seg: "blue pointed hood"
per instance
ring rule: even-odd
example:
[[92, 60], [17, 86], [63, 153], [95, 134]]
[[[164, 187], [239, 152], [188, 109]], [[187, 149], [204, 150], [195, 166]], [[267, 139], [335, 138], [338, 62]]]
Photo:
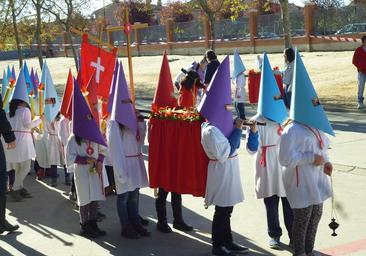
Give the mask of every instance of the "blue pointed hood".
[[267, 55], [265, 52], [263, 55], [263, 61], [261, 75], [259, 96], [258, 103], [257, 114], [253, 118], [255, 119], [262, 116], [279, 124], [283, 123], [288, 117], [288, 114], [284, 103], [282, 98], [280, 99], [275, 99], [276, 96], [281, 96], [281, 93], [279, 89]]
[[8, 86], [9, 85], [9, 81], [6, 73], [4, 69], [2, 81], [2, 88], [1, 93], [3, 98], [5, 94]]
[[47, 65], [45, 64], [43, 65], [42, 74], [42, 82], [45, 86], [44, 101], [45, 106], [44, 107], [44, 112], [45, 116], [49, 122], [52, 122], [58, 113], [60, 109], [60, 102], [49, 70]]
[[234, 52], [234, 67], [233, 71], [232, 76], [233, 79], [237, 77], [240, 73], [244, 72], [246, 69], [238, 52], [237, 49]]
[[24, 63], [23, 67], [25, 79], [27, 87], [28, 94], [30, 94], [30, 92], [34, 90], [33, 82], [32, 82], [30, 74], [26, 61], [24, 61]]
[[290, 118], [295, 121], [300, 123], [320, 130], [333, 136], [335, 136], [333, 129], [319, 100], [317, 94], [315, 90], [300, 56], [299, 52], [296, 49], [293, 84], [290, 113]]
[[25, 102], [29, 105], [30, 104], [25, 79], [24, 72], [23, 68], [22, 68], [19, 73], [19, 75], [15, 86], [14, 91], [11, 97], [9, 102], [12, 100], [16, 99], [21, 100]]

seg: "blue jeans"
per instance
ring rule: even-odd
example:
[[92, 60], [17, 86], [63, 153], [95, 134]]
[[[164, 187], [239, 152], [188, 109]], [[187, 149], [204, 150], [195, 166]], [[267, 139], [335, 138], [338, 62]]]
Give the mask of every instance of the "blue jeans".
[[[279, 219], [278, 208], [280, 196], [275, 195], [271, 197], [264, 198], [264, 201], [266, 208], [267, 217], [268, 235], [273, 238], [282, 236], [282, 230], [280, 226]], [[292, 231], [293, 215], [292, 210], [290, 206], [286, 197], [281, 197], [283, 212], [285, 224], [290, 240], [292, 237]]]
[[289, 90], [289, 86], [291, 85], [285, 85], [284, 91], [283, 98], [285, 105], [288, 109], [290, 109], [291, 101], [292, 91]]
[[363, 95], [364, 93], [364, 89], [366, 81], [366, 74], [365, 74], [360, 71], [358, 73], [358, 101], [359, 103], [363, 103], [364, 99]]
[[242, 103], [235, 102], [235, 107], [237, 115], [240, 119], [244, 120], [246, 119], [245, 116], [245, 105], [246, 104]]
[[126, 192], [117, 196], [117, 209], [120, 221], [121, 224], [124, 225], [128, 223], [138, 223], [140, 222], [138, 209], [139, 189], [136, 189], [133, 191]]

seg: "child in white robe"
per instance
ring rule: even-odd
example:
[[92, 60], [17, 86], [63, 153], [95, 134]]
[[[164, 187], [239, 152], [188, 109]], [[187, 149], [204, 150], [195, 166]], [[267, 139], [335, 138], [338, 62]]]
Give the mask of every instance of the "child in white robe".
[[24, 187], [24, 180], [30, 170], [31, 164], [31, 159], [36, 156], [31, 130], [32, 128], [36, 127], [41, 123], [41, 119], [31, 119], [31, 112], [28, 103], [18, 99], [13, 99], [10, 103], [10, 110], [8, 114], [8, 119], [11, 125], [17, 139], [17, 147], [12, 150], [5, 150], [6, 154], [6, 159], [9, 164], [9, 170], [15, 170], [15, 179], [13, 187], [13, 192], [10, 193], [14, 200], [19, 201], [23, 198], [28, 198], [32, 196]]

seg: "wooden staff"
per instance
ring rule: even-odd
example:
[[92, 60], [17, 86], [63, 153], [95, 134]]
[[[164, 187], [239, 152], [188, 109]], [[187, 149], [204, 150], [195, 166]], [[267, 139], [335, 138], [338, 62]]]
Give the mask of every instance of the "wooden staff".
[[35, 116], [34, 103], [34, 94], [32, 90], [29, 95], [30, 102], [31, 114], [31, 115], [32, 120]]

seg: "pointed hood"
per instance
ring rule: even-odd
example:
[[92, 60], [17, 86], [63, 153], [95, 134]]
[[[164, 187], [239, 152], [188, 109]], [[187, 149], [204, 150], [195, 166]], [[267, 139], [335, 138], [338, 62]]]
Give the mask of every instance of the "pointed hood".
[[42, 70], [42, 77], [45, 88], [44, 98], [44, 105], [45, 103], [44, 112], [45, 116], [49, 122], [52, 122], [57, 115], [60, 109], [60, 103], [53, 81], [50, 72], [46, 63], [45, 63]]
[[8, 64], [7, 69], [7, 77], [9, 81], [10, 84], [11, 81], [15, 81], [16, 80], [12, 78], [12, 73], [10, 68]]
[[69, 119], [71, 119], [71, 116], [69, 116], [68, 109], [69, 108], [72, 97], [73, 87], [73, 80], [74, 80], [72, 76], [71, 69], [69, 69], [69, 71], [66, 85], [64, 93], [62, 99], [60, 111], [63, 116]]
[[263, 56], [262, 72], [261, 73], [260, 87], [257, 114], [252, 118], [255, 119], [262, 116], [275, 122], [281, 125], [288, 117], [287, 111], [284, 103], [282, 98], [277, 100], [274, 98], [277, 96], [281, 96], [281, 93], [279, 89], [273, 72], [267, 55], [265, 52]]
[[38, 93], [38, 82], [37, 82], [33, 67], [32, 67], [30, 75], [30, 78], [32, 82], [34, 95], [37, 97]]
[[320, 103], [318, 97], [304, 65], [299, 53], [296, 49], [294, 72], [293, 84], [292, 93], [290, 114], [290, 118], [295, 121], [309, 126], [320, 130], [333, 136], [335, 136], [333, 129], [329, 122], [323, 107]]
[[117, 59], [115, 66], [113, 78], [112, 83], [110, 90], [108, 101], [107, 110], [108, 114], [112, 112], [114, 96], [115, 92], [116, 85], [117, 83], [119, 67], [120, 65], [120, 63]]
[[218, 68], [211, 81], [207, 89], [207, 91], [200, 103], [198, 110], [202, 116], [203, 116], [212, 124], [216, 127], [227, 137], [230, 135], [234, 128], [233, 121], [233, 116], [231, 110], [232, 101], [231, 96], [230, 73], [230, 68], [229, 57], [227, 56], [223, 61]]
[[11, 72], [12, 76], [12, 78], [15, 82], [16, 80], [16, 74], [15, 69], [13, 64]]
[[177, 101], [175, 97], [174, 96], [174, 89], [171, 74], [167, 56], [166, 52], [164, 52], [163, 59], [162, 63], [159, 77], [159, 81], [156, 89], [153, 101], [153, 105], [155, 108], [166, 107], [174, 107], [177, 105]]
[[9, 81], [6, 73], [4, 69], [2, 81], [2, 88], [1, 92], [3, 98], [4, 97], [9, 84]]
[[233, 79], [237, 77], [240, 73], [243, 73], [246, 69], [238, 52], [237, 49], [234, 52], [234, 67], [233, 71], [232, 76]]
[[28, 94], [30, 94], [33, 90], [33, 95], [34, 93], [34, 88], [33, 83], [31, 79], [31, 75], [30, 75], [28, 67], [26, 61], [24, 61], [23, 69], [26, 83], [27, 87]]
[[88, 103], [94, 118], [99, 128], [99, 118], [98, 105], [97, 88], [98, 84], [96, 82], [95, 75], [95, 71], [94, 71], [88, 82], [88, 84], [86, 88]]
[[135, 111], [129, 93], [126, 80], [123, 69], [122, 63], [120, 63], [119, 70], [118, 83], [116, 84], [112, 110], [111, 115], [111, 120], [115, 120], [119, 123], [127, 127], [131, 130], [135, 132], [137, 131], [137, 121]]
[[39, 84], [40, 82], [39, 78], [38, 73], [39, 72], [35, 71], [35, 78], [34, 85], [38, 87], [34, 89], [38, 89]]
[[76, 80], [74, 80], [73, 101], [72, 113], [73, 118], [72, 120], [73, 132], [75, 135], [87, 140], [97, 143], [101, 145], [107, 146], [99, 129], [95, 121], [86, 101], [83, 96], [78, 84]]
[[10, 100], [9, 101], [16, 99], [21, 100], [25, 102], [29, 105], [30, 104], [27, 89], [27, 85], [26, 85], [24, 73], [23, 68], [22, 68], [19, 73], [19, 77], [18, 78], [15, 86], [14, 91]]

